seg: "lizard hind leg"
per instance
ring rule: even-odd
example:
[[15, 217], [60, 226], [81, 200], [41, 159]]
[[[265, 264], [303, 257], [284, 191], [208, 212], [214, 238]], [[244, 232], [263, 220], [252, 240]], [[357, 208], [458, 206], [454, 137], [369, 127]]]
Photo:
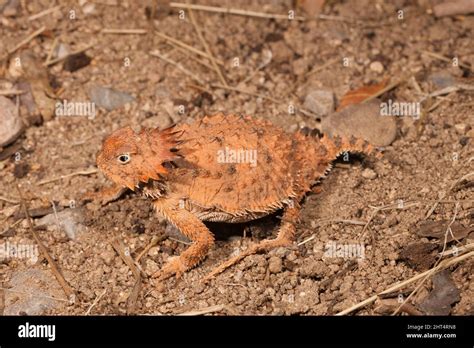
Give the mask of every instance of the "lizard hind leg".
[[282, 218], [282, 222], [278, 231], [277, 237], [274, 239], [267, 239], [251, 246], [249, 248], [224, 262], [204, 277], [203, 282], [206, 282], [230, 267], [236, 264], [248, 256], [269, 251], [275, 248], [289, 246], [294, 242], [296, 229], [296, 224], [299, 218], [300, 208], [297, 203], [293, 203], [292, 205], [285, 208]]

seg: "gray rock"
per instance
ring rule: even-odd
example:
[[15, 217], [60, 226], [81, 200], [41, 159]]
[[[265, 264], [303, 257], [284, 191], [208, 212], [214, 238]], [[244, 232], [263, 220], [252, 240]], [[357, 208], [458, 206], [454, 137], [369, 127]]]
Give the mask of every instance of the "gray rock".
[[104, 108], [109, 111], [120, 107], [125, 104], [130, 103], [136, 99], [128, 93], [109, 88], [99, 86], [95, 86], [90, 89], [89, 94], [92, 102], [96, 103], [96, 106]]
[[17, 112], [17, 108], [15, 104], [9, 99], [3, 96], [0, 96], [0, 147], [5, 146], [15, 141], [23, 131], [24, 129], [23, 123]]
[[366, 103], [350, 105], [339, 112], [336, 112], [321, 120], [321, 128], [323, 132], [331, 136], [337, 135], [349, 137], [353, 136], [362, 138], [368, 141], [375, 146], [387, 146], [395, 140], [397, 133], [397, 126], [395, 118], [390, 116], [380, 116], [380, 100], [374, 100]]
[[334, 111], [335, 104], [334, 97], [334, 93], [329, 90], [311, 90], [307, 95], [304, 103], [304, 107], [314, 113], [320, 117], [326, 116], [330, 114]]
[[86, 232], [87, 228], [82, 223], [84, 219], [83, 212], [82, 208], [76, 208], [72, 209], [66, 209], [57, 213], [57, 219], [55, 214], [50, 214], [43, 217], [37, 221], [37, 225], [46, 225], [50, 229], [57, 228], [57, 224], [59, 220], [59, 226], [66, 234], [69, 238], [73, 240], [77, 239], [80, 234]]
[[48, 311], [57, 308], [66, 302], [54, 300], [54, 298], [63, 299], [64, 295], [61, 291], [54, 277], [50, 272], [36, 269], [25, 269], [27, 270], [16, 271], [11, 277], [9, 290], [5, 291], [5, 302], [4, 315], [21, 315], [25, 313], [28, 315], [41, 315]]
[[456, 80], [454, 76], [452, 76], [449, 72], [445, 71], [440, 71], [430, 74], [428, 77], [428, 81], [432, 83], [438, 89], [440, 89], [455, 85], [456, 84]]

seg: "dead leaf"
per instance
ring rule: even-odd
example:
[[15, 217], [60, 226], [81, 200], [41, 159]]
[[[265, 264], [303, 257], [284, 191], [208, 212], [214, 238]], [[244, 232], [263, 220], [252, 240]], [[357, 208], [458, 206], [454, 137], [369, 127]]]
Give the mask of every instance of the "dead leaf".
[[433, 281], [433, 289], [430, 293], [420, 305], [419, 307], [428, 315], [449, 315], [451, 311], [451, 306], [460, 300], [460, 290], [455, 285], [451, 277], [451, 274], [449, 270], [443, 270], [433, 276], [432, 283]]
[[361, 87], [357, 89], [347, 92], [341, 99], [340, 103], [336, 111], [339, 111], [349, 105], [358, 104], [371, 97], [386, 87], [388, 82], [388, 78], [380, 83]]
[[[416, 232], [417, 235], [423, 237], [431, 237], [440, 239], [441, 242], [444, 243], [446, 230], [450, 222], [446, 220], [439, 221], [426, 221], [422, 222], [419, 228]], [[452, 233], [448, 233], [446, 240], [448, 243], [454, 240], [461, 240], [465, 238], [472, 230], [472, 229], [464, 227], [463, 225], [455, 221], [450, 227]]]
[[10, 73], [12, 76], [28, 82], [29, 84], [34, 101], [39, 112], [45, 121], [52, 119], [55, 111], [56, 100], [55, 99], [56, 95], [50, 85], [49, 81], [48, 72], [39, 59], [34, 56], [32, 52], [25, 51], [20, 56], [20, 60], [12, 59], [10, 66]]
[[437, 249], [437, 245], [433, 243], [413, 243], [404, 247], [400, 254], [400, 259], [407, 262], [410, 267], [414, 268], [419, 271], [423, 271], [428, 269], [435, 263], [436, 259], [435, 255], [434, 250]]
[[[378, 299], [375, 304], [376, 305], [374, 311], [379, 314], [384, 315], [390, 315], [394, 313], [398, 308], [401, 304], [400, 300], [391, 298], [392, 299]], [[410, 303], [408, 302], [403, 304], [399, 311], [404, 312], [409, 315], [416, 316], [422, 315], [423, 313]]]

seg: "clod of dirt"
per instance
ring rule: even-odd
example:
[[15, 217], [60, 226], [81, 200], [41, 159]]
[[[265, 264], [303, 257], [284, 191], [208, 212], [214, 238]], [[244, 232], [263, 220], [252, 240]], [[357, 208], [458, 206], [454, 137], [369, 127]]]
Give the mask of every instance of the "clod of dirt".
[[96, 87], [92, 87], [89, 93], [91, 99], [98, 107], [102, 107], [109, 111], [118, 108], [127, 103], [134, 101], [135, 98], [128, 93], [109, 88], [98, 86], [94, 86]]
[[423, 271], [429, 269], [433, 265], [436, 260], [434, 250], [437, 249], [437, 245], [430, 243], [416, 242], [418, 243], [413, 243], [406, 246], [403, 249], [400, 253], [400, 259], [406, 261], [409, 266], [419, 271]]
[[71, 55], [66, 58], [63, 64], [63, 69], [70, 72], [74, 72], [80, 69], [89, 65], [92, 59], [83, 52], [75, 54]]
[[331, 136], [336, 135], [340, 135], [348, 137], [353, 136], [365, 139], [376, 146], [388, 146], [395, 140], [397, 132], [396, 120], [392, 117], [380, 115], [380, 100], [375, 100], [370, 102], [345, 107], [342, 111], [334, 113], [322, 120], [321, 127], [323, 132]]
[[13, 172], [15, 178], [22, 178], [26, 176], [28, 174], [30, 167], [26, 162], [21, 162], [16, 164], [15, 164]]
[[24, 128], [22, 121], [17, 112], [17, 109], [14, 103], [9, 99], [3, 96], [0, 96], [0, 147], [5, 146], [15, 141], [19, 136], [23, 132]]
[[[444, 220], [440, 221], [426, 221], [422, 222], [419, 228], [416, 232], [417, 235], [423, 237], [431, 237], [439, 239], [443, 244], [445, 240], [445, 235], [450, 221]], [[464, 227], [463, 225], [457, 222], [453, 222], [450, 227], [451, 231], [452, 232], [447, 234], [446, 242], [450, 242], [453, 240], [460, 240], [465, 238], [472, 230], [472, 229]]]
[[433, 276], [433, 289], [430, 293], [419, 306], [427, 315], [449, 315], [451, 311], [451, 306], [460, 300], [460, 290], [455, 285], [451, 277], [451, 274], [449, 270], [443, 270]]
[[87, 230], [85, 226], [82, 223], [84, 219], [83, 212], [82, 208], [76, 208], [72, 209], [67, 209], [60, 212], [47, 215], [38, 220], [37, 225], [46, 225], [50, 228], [56, 228], [57, 224], [59, 224], [60, 228], [64, 231], [69, 238], [73, 240], [77, 239], [80, 234], [86, 232]]
[[273, 256], [269, 259], [269, 269], [270, 273], [274, 273], [275, 274], [280, 273], [283, 269], [283, 265], [281, 257]]
[[304, 106], [306, 108], [317, 115], [317, 116], [322, 117], [329, 115], [330, 113], [334, 112], [335, 106], [334, 93], [329, 90], [313, 90], [308, 93], [305, 99]]

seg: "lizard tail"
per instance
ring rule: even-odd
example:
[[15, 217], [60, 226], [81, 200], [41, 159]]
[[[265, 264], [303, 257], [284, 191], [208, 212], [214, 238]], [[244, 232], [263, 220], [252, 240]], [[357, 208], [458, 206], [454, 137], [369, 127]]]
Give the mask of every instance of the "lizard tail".
[[341, 136], [335, 136], [331, 138], [324, 134], [320, 141], [321, 145], [322, 145], [328, 150], [327, 158], [331, 160], [335, 160], [338, 156], [345, 152], [354, 153], [361, 153], [369, 156], [374, 154], [376, 158], [381, 158], [383, 154], [367, 141], [361, 138], [357, 138], [353, 136], [349, 138]]

